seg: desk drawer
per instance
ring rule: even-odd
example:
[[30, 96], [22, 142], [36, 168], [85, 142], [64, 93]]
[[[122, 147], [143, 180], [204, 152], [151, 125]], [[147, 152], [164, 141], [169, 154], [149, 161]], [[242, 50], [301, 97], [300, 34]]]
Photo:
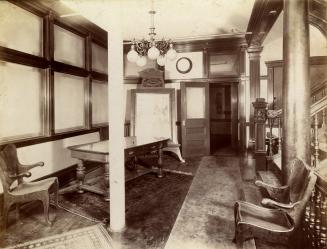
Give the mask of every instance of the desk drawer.
[[163, 145], [162, 143], [155, 143], [157, 144], [152, 144], [144, 145], [128, 149], [125, 150], [125, 156], [126, 158], [136, 156], [141, 156], [152, 152], [157, 151], [164, 146]]

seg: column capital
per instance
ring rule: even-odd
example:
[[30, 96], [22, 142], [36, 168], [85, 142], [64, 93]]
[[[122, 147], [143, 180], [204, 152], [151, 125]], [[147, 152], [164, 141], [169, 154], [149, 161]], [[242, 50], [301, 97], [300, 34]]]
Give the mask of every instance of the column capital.
[[245, 42], [244, 42], [240, 45], [241, 51], [246, 51], [248, 47], [248, 44]]
[[249, 59], [252, 60], [260, 60], [260, 53], [262, 52], [263, 48], [262, 46], [251, 46], [247, 48], [247, 51], [249, 55]]

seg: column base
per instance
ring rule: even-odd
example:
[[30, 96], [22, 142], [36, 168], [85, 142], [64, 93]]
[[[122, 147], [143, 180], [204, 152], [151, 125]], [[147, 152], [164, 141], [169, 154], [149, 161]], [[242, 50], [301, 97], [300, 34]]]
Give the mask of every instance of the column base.
[[256, 172], [262, 170], [267, 170], [266, 153], [267, 152], [256, 152], [255, 155], [255, 166]]
[[120, 229], [112, 229], [110, 226], [110, 224], [107, 228], [108, 231], [115, 234], [116, 233], [121, 233], [125, 231], [126, 231], [127, 227], [125, 224], [124, 227]]

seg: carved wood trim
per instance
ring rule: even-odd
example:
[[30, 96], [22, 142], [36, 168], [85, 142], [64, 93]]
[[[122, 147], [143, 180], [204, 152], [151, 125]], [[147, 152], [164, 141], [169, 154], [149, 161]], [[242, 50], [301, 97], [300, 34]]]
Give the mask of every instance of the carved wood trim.
[[261, 45], [281, 12], [283, 7], [283, 0], [256, 0], [253, 7], [250, 19], [248, 25], [247, 32], [251, 33], [245, 36], [248, 44], [251, 45]]
[[[310, 65], [322, 65], [327, 64], [327, 56], [311, 56], [313, 57], [309, 57], [309, 61]], [[275, 60], [273, 61], [266, 61], [265, 64], [266, 64], [268, 68], [271, 67], [282, 67], [283, 65], [283, 60]]]
[[[254, 5], [248, 25], [247, 30], [250, 34], [245, 35], [248, 45], [258, 45], [262, 44], [264, 40], [267, 35], [283, 9], [283, 0], [256, 0]], [[310, 0], [309, 3], [309, 20], [310, 24], [314, 26], [320, 30], [325, 37], [327, 37], [327, 5], [326, 1], [320, 0]]]
[[[246, 42], [244, 37], [236, 36], [235, 37], [221, 38], [207, 39], [203, 40], [179, 41], [174, 41], [174, 47], [177, 52], [192, 52], [208, 50], [208, 53], [213, 52], [217, 52], [221, 51], [238, 49]], [[130, 44], [127, 44], [128, 41], [124, 41], [124, 54], [128, 53], [130, 49]]]

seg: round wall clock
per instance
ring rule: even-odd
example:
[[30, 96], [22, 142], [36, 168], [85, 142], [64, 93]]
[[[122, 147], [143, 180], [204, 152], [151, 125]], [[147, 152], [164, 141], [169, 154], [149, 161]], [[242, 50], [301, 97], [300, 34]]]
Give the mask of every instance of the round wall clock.
[[178, 59], [176, 63], [176, 68], [179, 73], [185, 74], [191, 71], [192, 67], [192, 62], [189, 58], [185, 57], [182, 57]]

